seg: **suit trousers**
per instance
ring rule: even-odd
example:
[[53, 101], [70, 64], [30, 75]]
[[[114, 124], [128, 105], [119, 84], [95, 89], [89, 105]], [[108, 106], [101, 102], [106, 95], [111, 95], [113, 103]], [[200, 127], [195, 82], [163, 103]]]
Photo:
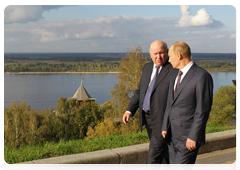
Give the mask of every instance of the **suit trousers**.
[[192, 151], [188, 150], [186, 146], [186, 142], [178, 142], [175, 144], [172, 143], [174, 142], [170, 142], [170, 144], [168, 144], [169, 158], [170, 164], [194, 164], [196, 160], [199, 148], [200, 147], [196, 147], [198, 148]]
[[[158, 130], [152, 129], [151, 118], [150, 113], [151, 115], [151, 113], [143, 111], [143, 114], [145, 118], [146, 126], [146, 127], [150, 141], [148, 154], [147, 159], [147, 164], [169, 164], [169, 160], [168, 149], [166, 141], [162, 136], [163, 135], [158, 135], [160, 134], [161, 134], [161, 129], [156, 129]], [[154, 133], [158, 133], [159, 134], [157, 135]]]

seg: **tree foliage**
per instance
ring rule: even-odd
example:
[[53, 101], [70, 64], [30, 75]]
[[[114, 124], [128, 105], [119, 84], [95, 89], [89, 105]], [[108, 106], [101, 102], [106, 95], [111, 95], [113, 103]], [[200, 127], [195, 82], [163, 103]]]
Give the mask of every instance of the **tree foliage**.
[[61, 140], [79, 139], [83, 139], [86, 135], [89, 126], [93, 128], [97, 125], [97, 123], [104, 117], [97, 103], [93, 102], [85, 101], [83, 102], [83, 106], [79, 108], [77, 104], [75, 99], [69, 99], [62, 97], [58, 100], [55, 113], [52, 108], [41, 111], [32, 110], [29, 105], [24, 102], [19, 104], [13, 101], [11, 104], [9, 109], [4, 108], [4, 147], [6, 148], [13, 147], [17, 148], [25, 145], [29, 145], [31, 146], [44, 143], [48, 141], [52, 141], [57, 142]]
[[35, 130], [35, 126], [37, 126], [38, 122], [38, 120], [37, 122], [38, 116], [35, 112], [30, 115], [28, 114], [30, 110], [30, 106], [25, 103], [26, 102], [22, 102], [19, 104], [15, 103], [17, 102], [12, 102], [10, 105], [10, 109], [4, 108], [4, 145], [9, 146], [17, 148], [22, 146], [26, 144], [26, 143], [31, 145], [31, 143], [36, 143], [32, 140], [37, 140], [35, 139], [34, 139], [37, 132], [36, 128]]
[[114, 118], [113, 114], [114, 110], [114, 105], [113, 101], [107, 101], [101, 105], [100, 106], [101, 111], [103, 114], [104, 118]]
[[[147, 62], [147, 56], [143, 54], [141, 47], [137, 46], [137, 47], [133, 49], [128, 51], [128, 52], [125, 58], [124, 56], [120, 62], [119, 71], [120, 72], [117, 78], [118, 80], [118, 84], [114, 85], [113, 90], [110, 91], [111, 97], [113, 98], [114, 106], [115, 109], [113, 113], [114, 117], [122, 119], [122, 115], [126, 110], [130, 101], [132, 96], [137, 88], [139, 83], [141, 74], [143, 67]], [[139, 116], [138, 112], [135, 116], [130, 119], [130, 122], [131, 126], [122, 126], [122, 132], [125, 133], [131, 132], [132, 130], [137, 131], [139, 130]]]
[[71, 118], [70, 123], [72, 127], [70, 130], [73, 134], [72, 135], [75, 139], [79, 139], [79, 138], [83, 139], [86, 136], [87, 132], [89, 126], [93, 128], [97, 125], [98, 121], [102, 120], [103, 116], [97, 103], [93, 102], [94, 103], [86, 102], [87, 101], [83, 102], [83, 106], [78, 109], [76, 109], [74, 110]]
[[100, 108], [101, 112], [103, 113], [104, 119], [100, 120], [94, 128], [91, 126], [88, 127], [87, 133], [85, 139], [90, 139], [94, 138], [105, 137], [109, 135], [114, 134], [120, 133], [121, 125], [120, 126], [120, 121], [119, 119], [114, 117], [113, 115], [114, 109], [114, 105], [113, 101], [107, 101], [101, 105]]
[[14, 64], [10, 64], [4, 65], [4, 72], [67, 72], [65, 71], [74, 72], [104, 72], [117, 71], [119, 64], [117, 61], [105, 61], [99, 62], [91, 61], [93, 62], [89, 62], [69, 63], [63, 63], [59, 64], [55, 63], [56, 64], [39, 62], [32, 64], [19, 64], [21, 63]]
[[209, 117], [208, 124], [211, 125], [225, 125], [231, 121], [232, 119], [232, 117], [231, 117], [234, 113], [235, 108], [236, 92], [236, 86], [221, 86], [215, 93], [213, 99], [213, 103], [211, 111]]
[[105, 119], [103, 120], [105, 121], [99, 121], [97, 125], [93, 128], [90, 126], [89, 126], [86, 137], [84, 138], [87, 139], [91, 139], [95, 138], [104, 137], [108, 136], [112, 134], [116, 134], [120, 133], [120, 127], [118, 123], [114, 121], [115, 120], [111, 118], [107, 118]]

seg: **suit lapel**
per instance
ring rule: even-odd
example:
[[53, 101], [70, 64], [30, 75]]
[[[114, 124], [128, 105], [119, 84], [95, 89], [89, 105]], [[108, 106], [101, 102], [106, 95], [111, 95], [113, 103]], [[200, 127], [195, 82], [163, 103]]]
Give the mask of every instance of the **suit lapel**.
[[175, 96], [174, 101], [176, 100], [186, 85], [191, 79], [195, 74], [195, 72], [197, 68], [196, 64], [192, 64], [194, 65], [192, 66], [184, 77], [178, 88], [177, 92]]
[[152, 92], [156, 89], [159, 84], [169, 72], [169, 69], [170, 65], [167, 61], [167, 64], [163, 66], [158, 76], [154, 86]]

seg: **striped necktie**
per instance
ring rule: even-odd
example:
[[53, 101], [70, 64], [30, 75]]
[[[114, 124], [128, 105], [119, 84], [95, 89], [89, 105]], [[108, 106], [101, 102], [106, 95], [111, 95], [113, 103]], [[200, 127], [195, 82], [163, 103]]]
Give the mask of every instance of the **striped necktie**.
[[174, 98], [176, 93], [176, 92], [179, 86], [181, 78], [181, 75], [184, 73], [180, 70], [178, 74], [178, 77], [176, 86], [174, 92]]

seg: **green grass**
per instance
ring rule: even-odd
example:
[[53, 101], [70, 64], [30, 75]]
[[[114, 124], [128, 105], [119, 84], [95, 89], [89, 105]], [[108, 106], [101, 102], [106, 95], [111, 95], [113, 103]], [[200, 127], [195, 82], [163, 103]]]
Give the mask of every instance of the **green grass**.
[[[128, 136], [124, 136], [120, 134], [116, 135], [111, 135], [107, 137], [103, 138], [99, 138], [88, 140], [79, 140], [61, 141], [57, 143], [52, 142], [48, 142], [44, 145], [32, 146], [25, 146], [18, 149], [10, 148], [4, 149], [4, 157], [6, 162], [10, 164], [15, 163], [24, 162], [34, 160], [66, 155], [88, 152], [99, 150], [110, 149], [133, 145], [145, 143], [149, 142], [148, 136], [146, 130], [141, 133], [133, 134]], [[210, 133], [222, 131], [226, 130], [235, 129], [235, 126], [207, 126], [206, 133]]]
[[223, 131], [228, 130], [236, 129], [236, 126], [231, 126], [223, 125], [219, 125], [211, 126], [207, 125], [206, 129], [206, 133], [210, 133], [219, 132]]

